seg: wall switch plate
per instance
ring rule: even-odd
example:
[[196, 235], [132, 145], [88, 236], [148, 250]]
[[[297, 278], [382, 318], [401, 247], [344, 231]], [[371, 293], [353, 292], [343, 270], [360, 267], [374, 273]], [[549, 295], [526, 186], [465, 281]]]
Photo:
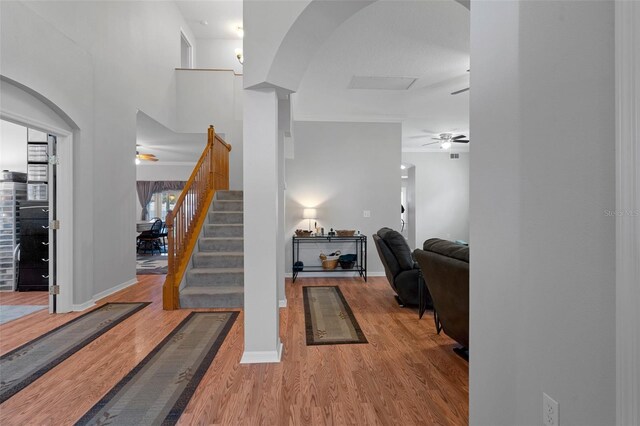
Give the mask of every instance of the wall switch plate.
[[367, 218], [371, 217], [371, 213], [370, 210], [364, 210], [363, 213], [363, 217]]
[[558, 402], [554, 400], [545, 393], [543, 393], [543, 426], [559, 426]]

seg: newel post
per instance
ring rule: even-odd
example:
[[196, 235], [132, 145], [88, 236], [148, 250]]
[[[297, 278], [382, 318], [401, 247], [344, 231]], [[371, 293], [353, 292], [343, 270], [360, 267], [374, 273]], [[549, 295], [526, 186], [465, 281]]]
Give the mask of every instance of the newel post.
[[173, 310], [177, 308], [177, 289], [175, 285], [175, 275], [176, 271], [175, 258], [174, 259], [175, 251], [174, 217], [172, 210], [169, 210], [165, 218], [167, 230], [168, 245], [167, 249], [168, 259], [168, 269], [163, 291], [163, 309], [168, 310]]
[[209, 151], [209, 162], [210, 160], [209, 169], [209, 188], [215, 190], [214, 183], [214, 168], [215, 162], [214, 155], [215, 149], [214, 151], [215, 139], [215, 128], [211, 124], [208, 130], [209, 146], [210, 153]]

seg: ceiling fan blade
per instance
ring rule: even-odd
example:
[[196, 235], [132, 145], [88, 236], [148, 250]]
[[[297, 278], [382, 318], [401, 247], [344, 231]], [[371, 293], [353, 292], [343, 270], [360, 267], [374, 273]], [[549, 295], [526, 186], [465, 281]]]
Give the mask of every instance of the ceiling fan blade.
[[422, 146], [426, 146], [435, 144], [439, 144], [441, 142], [431, 142], [433, 143], [422, 144]]
[[466, 88], [456, 91], [452, 92], [451, 95], [456, 95], [470, 90], [470, 88]]
[[469, 143], [469, 140], [452, 140], [452, 142], [457, 143]]
[[145, 159], [155, 158], [157, 157], [153, 154], [137, 154], [138, 158]]
[[409, 136], [408, 139], [417, 139], [426, 138], [429, 136], [425, 135], [415, 135], [413, 136]]
[[455, 140], [464, 139], [467, 137], [464, 135], [459, 135], [452, 138], [452, 140]]
[[430, 139], [440, 141], [444, 141], [445, 139], [439, 137], [437, 138], [433, 138], [433, 137]]

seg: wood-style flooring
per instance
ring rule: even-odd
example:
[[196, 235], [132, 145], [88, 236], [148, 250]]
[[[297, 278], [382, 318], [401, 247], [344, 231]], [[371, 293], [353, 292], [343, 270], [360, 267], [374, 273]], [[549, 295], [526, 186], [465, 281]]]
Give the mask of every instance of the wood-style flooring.
[[[310, 424], [315, 425], [464, 425], [468, 423], [468, 363], [453, 353], [454, 342], [442, 334], [437, 336], [430, 311], [419, 321], [416, 310], [398, 307], [386, 279], [373, 277], [365, 284], [361, 279], [343, 278], [299, 278], [295, 284], [287, 282], [288, 308], [281, 310], [281, 336], [285, 349], [281, 364], [239, 365], [243, 347], [243, 317], [241, 313], [180, 419], [179, 424], [264, 425]], [[119, 301], [149, 301], [153, 303], [89, 344], [0, 406], [0, 425], [72, 425], [156, 346], [192, 310], [162, 311], [161, 290], [164, 275], [138, 276], [137, 284], [102, 300], [98, 304]], [[324, 346], [306, 346], [302, 294], [302, 285], [339, 285], [370, 344]], [[52, 315], [42, 311], [0, 326], [0, 355], [76, 317], [82, 313]]]

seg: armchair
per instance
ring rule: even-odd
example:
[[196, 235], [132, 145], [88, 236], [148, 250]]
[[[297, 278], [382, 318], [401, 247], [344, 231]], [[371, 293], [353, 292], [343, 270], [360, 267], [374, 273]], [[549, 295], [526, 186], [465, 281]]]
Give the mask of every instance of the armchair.
[[[409, 246], [403, 236], [397, 231], [385, 227], [380, 229], [377, 233], [372, 236], [378, 253], [383, 264], [388, 282], [397, 295], [396, 299], [401, 306], [410, 305], [423, 306], [420, 302], [421, 286], [426, 294], [423, 296], [424, 307], [431, 308], [432, 306], [431, 298], [424, 286], [423, 280], [418, 266], [413, 260]], [[420, 310], [422, 315], [423, 309]]]

